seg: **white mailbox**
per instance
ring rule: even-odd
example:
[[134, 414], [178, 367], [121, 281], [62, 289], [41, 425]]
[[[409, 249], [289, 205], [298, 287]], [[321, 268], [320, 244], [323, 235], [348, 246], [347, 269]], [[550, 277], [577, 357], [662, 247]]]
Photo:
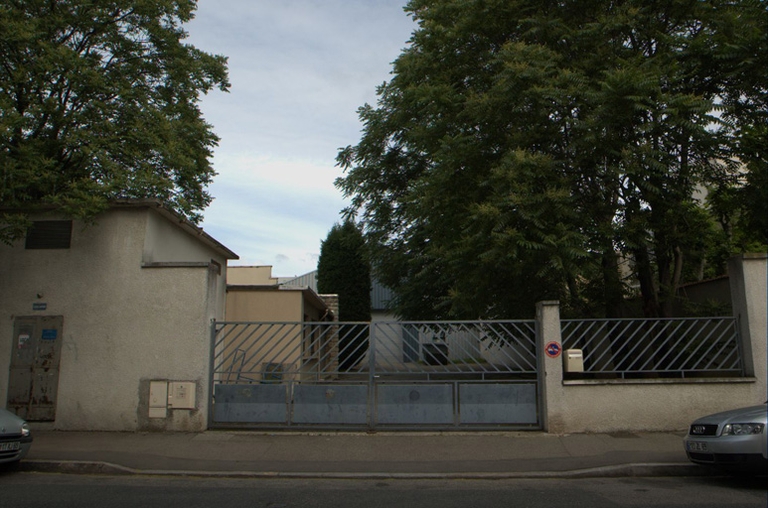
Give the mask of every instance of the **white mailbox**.
[[583, 353], [581, 349], [569, 349], [565, 351], [563, 356], [564, 360], [564, 372], [584, 372], [583, 361]]

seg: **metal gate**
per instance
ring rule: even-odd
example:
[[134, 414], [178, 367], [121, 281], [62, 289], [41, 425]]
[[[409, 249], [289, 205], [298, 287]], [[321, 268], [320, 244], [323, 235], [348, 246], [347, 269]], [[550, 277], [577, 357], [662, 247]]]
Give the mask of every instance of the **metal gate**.
[[211, 421], [213, 427], [416, 429], [490, 429], [541, 429], [539, 380], [535, 321], [441, 321], [437, 322], [385, 322], [363, 323], [317, 322], [290, 323], [215, 322], [212, 329]]

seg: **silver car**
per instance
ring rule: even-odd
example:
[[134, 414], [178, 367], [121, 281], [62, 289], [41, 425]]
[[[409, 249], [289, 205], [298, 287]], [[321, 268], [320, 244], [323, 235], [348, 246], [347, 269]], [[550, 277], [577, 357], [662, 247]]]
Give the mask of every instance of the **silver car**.
[[33, 440], [28, 423], [16, 415], [4, 409], [0, 409], [0, 463], [6, 463], [17, 462], [26, 456], [31, 446]]
[[765, 404], [733, 410], [702, 417], [693, 422], [689, 429], [688, 435], [684, 438], [684, 445], [688, 457], [693, 463], [752, 469], [763, 472], [768, 468], [768, 445], [766, 427], [768, 416], [768, 402]]

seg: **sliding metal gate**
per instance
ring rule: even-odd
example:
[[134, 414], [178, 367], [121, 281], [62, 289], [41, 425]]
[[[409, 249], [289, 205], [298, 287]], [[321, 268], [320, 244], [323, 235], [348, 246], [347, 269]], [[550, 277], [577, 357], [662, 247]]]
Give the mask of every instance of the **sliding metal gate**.
[[285, 323], [216, 322], [212, 330], [212, 396], [210, 421], [213, 427], [369, 429], [407, 429], [474, 428], [541, 429], [535, 321], [436, 322], [391, 322], [357, 323], [321, 322]]

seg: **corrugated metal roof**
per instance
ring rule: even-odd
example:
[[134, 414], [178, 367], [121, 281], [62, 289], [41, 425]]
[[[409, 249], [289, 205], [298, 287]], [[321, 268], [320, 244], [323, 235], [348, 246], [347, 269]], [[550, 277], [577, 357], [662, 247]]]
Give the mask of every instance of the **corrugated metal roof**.
[[385, 286], [375, 279], [372, 279], [371, 300], [371, 308], [373, 311], [382, 310], [387, 310], [390, 302], [394, 296], [392, 290]]
[[[372, 310], [386, 310], [394, 295], [390, 289], [384, 286], [375, 279], [372, 279], [371, 300], [371, 306]], [[317, 293], [317, 270], [286, 280], [281, 280], [280, 284], [286, 286], [298, 286], [310, 288]]]
[[307, 287], [311, 289], [317, 293], [317, 270], [313, 271], [297, 277], [288, 279], [286, 280], [280, 279], [280, 285], [287, 286], [296, 286]]

